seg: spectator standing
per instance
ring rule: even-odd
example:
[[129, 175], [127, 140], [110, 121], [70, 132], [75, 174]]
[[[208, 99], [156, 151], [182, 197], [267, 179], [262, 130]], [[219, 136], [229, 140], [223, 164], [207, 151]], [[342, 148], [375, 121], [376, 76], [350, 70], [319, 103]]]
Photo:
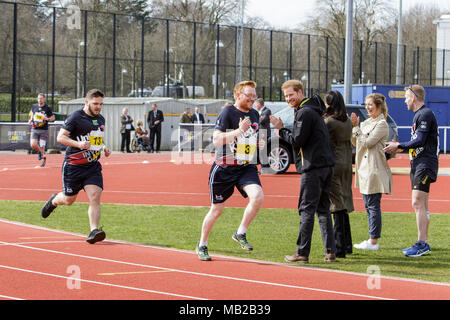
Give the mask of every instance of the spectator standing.
[[258, 98], [255, 102], [255, 108], [259, 113], [260, 119], [259, 117], [260, 129], [260, 135], [266, 142], [265, 147], [259, 154], [259, 162], [261, 165], [261, 172], [262, 174], [266, 173], [270, 173], [268, 158], [270, 151], [271, 143], [270, 145], [271, 134], [270, 121], [270, 117], [272, 113], [271, 110], [264, 105], [264, 101], [262, 98]]
[[411, 140], [408, 142], [388, 142], [385, 151], [389, 153], [394, 153], [403, 149], [409, 149], [409, 155], [411, 162], [410, 178], [412, 187], [412, 206], [415, 212], [418, 232], [418, 238], [414, 245], [408, 248], [403, 249], [403, 253], [409, 257], [418, 257], [431, 253], [431, 249], [428, 242], [428, 233], [430, 221], [430, 216], [428, 206], [429, 200], [430, 184], [437, 180], [438, 169], [439, 143], [438, 126], [436, 118], [433, 112], [424, 104], [426, 93], [424, 88], [419, 85], [413, 85], [405, 88], [405, 102], [409, 111], [415, 112], [411, 133]]
[[284, 257], [287, 262], [308, 263], [311, 246], [311, 242], [314, 224], [315, 213], [317, 213], [325, 252], [324, 261], [331, 262], [336, 262], [336, 248], [331, 215], [329, 197], [334, 167], [334, 156], [327, 127], [322, 117], [326, 108], [320, 96], [314, 95], [310, 98], [305, 98], [303, 92], [303, 85], [301, 81], [293, 79], [285, 82], [282, 87], [286, 101], [295, 111], [292, 133], [286, 129], [281, 119], [271, 115], [271, 122], [274, 126], [278, 135], [291, 144], [294, 150], [296, 169], [301, 174], [301, 180], [298, 207], [300, 218], [300, 225], [296, 251], [293, 255]]
[[193, 117], [193, 123], [196, 124], [204, 124], [205, 122], [204, 115], [201, 113], [200, 112], [199, 107], [195, 107]]
[[330, 200], [331, 204], [330, 209], [334, 219], [334, 231], [336, 243], [336, 256], [340, 258], [345, 258], [346, 254], [352, 253], [352, 243], [349, 213], [354, 210], [352, 190], [352, 146], [351, 142], [352, 132], [352, 122], [348, 116], [343, 97], [338, 91], [329, 91], [325, 97], [326, 110], [324, 117], [329, 133], [335, 158], [335, 163], [334, 172], [331, 185]]
[[[154, 151], [158, 152], [160, 151], [161, 139], [161, 131], [162, 123], [164, 120], [164, 116], [162, 111], [158, 109], [157, 105], [153, 103], [152, 108], [153, 109], [148, 112], [147, 121], [150, 132], [150, 148], [149, 152], [154, 152]], [[154, 148], [155, 146], [155, 135], [156, 137], [156, 148]]]
[[190, 108], [188, 107], [186, 107], [180, 119], [180, 123], [188, 124], [192, 124], [194, 119], [191, 113], [190, 112]]
[[379, 245], [378, 241], [381, 236], [382, 223], [381, 202], [382, 194], [387, 194], [391, 193], [393, 184], [391, 171], [387, 162], [386, 156], [383, 150], [389, 134], [389, 128], [386, 120], [388, 113], [385, 96], [376, 92], [367, 96], [365, 100], [367, 111], [370, 117], [359, 125], [359, 117], [354, 113], [350, 114], [353, 127], [352, 132], [352, 144], [356, 147], [355, 164], [355, 187], [359, 188], [362, 195], [368, 218], [369, 232], [370, 239], [354, 245], [355, 248], [366, 250], [379, 250]]
[[121, 152], [125, 152], [124, 151], [125, 148], [127, 153], [131, 153], [130, 146], [130, 139], [131, 131], [134, 130], [133, 123], [133, 119], [128, 114], [128, 110], [127, 108], [123, 108], [121, 118], [121, 127], [120, 131], [121, 135]]

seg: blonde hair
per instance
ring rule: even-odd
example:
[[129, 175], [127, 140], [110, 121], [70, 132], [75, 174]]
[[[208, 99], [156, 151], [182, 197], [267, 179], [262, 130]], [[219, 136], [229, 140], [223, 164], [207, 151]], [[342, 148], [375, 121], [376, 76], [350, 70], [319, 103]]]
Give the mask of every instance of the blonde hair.
[[300, 80], [292, 79], [293, 80], [289, 80], [283, 83], [282, 88], [282, 90], [284, 90], [291, 87], [293, 88], [293, 90], [297, 92], [301, 90], [302, 92], [303, 93], [304, 93], [304, 89], [303, 84]]
[[245, 87], [250, 86], [248, 87], [256, 88], [256, 82], [252, 81], [242, 81], [238, 83], [237, 83], [234, 88], [234, 94], [239, 93], [243, 93]]
[[138, 120], [136, 124], [138, 125], [136, 126], [142, 126], [143, 125], [143, 121], [142, 120]]
[[388, 108], [386, 102], [386, 98], [383, 94], [379, 93], [374, 93], [367, 95], [365, 101], [367, 101], [368, 99], [372, 99], [377, 108], [381, 108], [381, 112], [384, 116], [386, 120], [387, 119], [388, 113]]
[[416, 96], [418, 101], [423, 102], [425, 101], [426, 93], [424, 87], [420, 85], [411, 85], [411, 87], [408, 87], [404, 89], [407, 90], [409, 89], [412, 90], [413, 95], [415, 95]]

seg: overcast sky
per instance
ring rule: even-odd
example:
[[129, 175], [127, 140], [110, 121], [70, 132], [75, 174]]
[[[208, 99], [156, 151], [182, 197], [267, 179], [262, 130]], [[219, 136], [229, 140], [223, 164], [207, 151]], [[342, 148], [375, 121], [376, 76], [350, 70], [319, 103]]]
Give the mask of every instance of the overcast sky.
[[[249, 16], [259, 16], [277, 28], [288, 27], [286, 28], [294, 27], [314, 9], [315, 0], [247, 0], [246, 13]], [[445, 9], [450, 9], [450, 0], [402, 0], [403, 12], [411, 6], [417, 3], [430, 4], [435, 4]], [[395, 8], [398, 8], [398, 0], [392, 0]]]

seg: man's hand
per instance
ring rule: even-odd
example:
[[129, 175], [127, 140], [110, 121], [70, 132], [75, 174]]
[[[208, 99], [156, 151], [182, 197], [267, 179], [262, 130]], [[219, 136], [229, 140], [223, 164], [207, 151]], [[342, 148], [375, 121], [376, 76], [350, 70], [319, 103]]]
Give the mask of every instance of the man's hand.
[[242, 132], [246, 132], [250, 127], [251, 126], [251, 122], [249, 118], [245, 118], [245, 119], [240, 118], [239, 124], [239, 128]]
[[104, 150], [105, 157], [109, 157], [111, 154], [111, 150], [104, 145], [103, 148], [103, 152]]
[[278, 129], [284, 128], [284, 125], [282, 121], [278, 116], [278, 118], [272, 115], [270, 115], [270, 121], [272, 125], [273, 125], [275, 129], [280, 130]]
[[89, 149], [91, 145], [89, 141], [79, 141], [78, 144], [78, 148], [82, 150], [87, 150]]
[[391, 154], [398, 152], [401, 152], [402, 150], [398, 148], [399, 144], [400, 143], [396, 141], [392, 141], [390, 142], [386, 142], [385, 145], [386, 145], [384, 149], [383, 149], [386, 153]]

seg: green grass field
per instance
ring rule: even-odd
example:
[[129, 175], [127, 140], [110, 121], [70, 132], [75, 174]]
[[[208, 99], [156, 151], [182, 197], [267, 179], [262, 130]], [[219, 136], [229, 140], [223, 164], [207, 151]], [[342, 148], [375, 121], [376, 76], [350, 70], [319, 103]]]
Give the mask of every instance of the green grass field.
[[[450, 240], [450, 214], [432, 214], [429, 241], [432, 251], [431, 255], [418, 258], [408, 258], [402, 255], [401, 249], [412, 245], [417, 236], [415, 215], [411, 213], [383, 213], [383, 227], [379, 251], [363, 251], [354, 249], [353, 253], [333, 264], [325, 263], [322, 258], [323, 248], [320, 231], [316, 220], [312, 243], [312, 249], [308, 266], [361, 273], [366, 273], [368, 268], [375, 265], [380, 269], [383, 276], [389, 276], [450, 283], [450, 251], [448, 247]], [[107, 235], [107, 239], [121, 240], [136, 243], [189, 250], [193, 251], [199, 238], [203, 218], [209, 208], [204, 207], [155, 206], [135, 205], [102, 204], [102, 215], [101, 222]], [[243, 208], [226, 208], [214, 227], [210, 236], [208, 245], [211, 256], [215, 254], [284, 263], [284, 256], [295, 251], [298, 232], [299, 218], [297, 210], [281, 209], [262, 209], [251, 225], [247, 233], [248, 240], [256, 249], [251, 252], [244, 251], [230, 238], [241, 221]], [[43, 202], [1, 201], [0, 218], [56, 229], [85, 234], [89, 234], [89, 227], [86, 203], [77, 203], [69, 207], [58, 207], [47, 220], [40, 217], [40, 212]], [[366, 213], [354, 212], [350, 214], [353, 243], [357, 243], [368, 238]]]

